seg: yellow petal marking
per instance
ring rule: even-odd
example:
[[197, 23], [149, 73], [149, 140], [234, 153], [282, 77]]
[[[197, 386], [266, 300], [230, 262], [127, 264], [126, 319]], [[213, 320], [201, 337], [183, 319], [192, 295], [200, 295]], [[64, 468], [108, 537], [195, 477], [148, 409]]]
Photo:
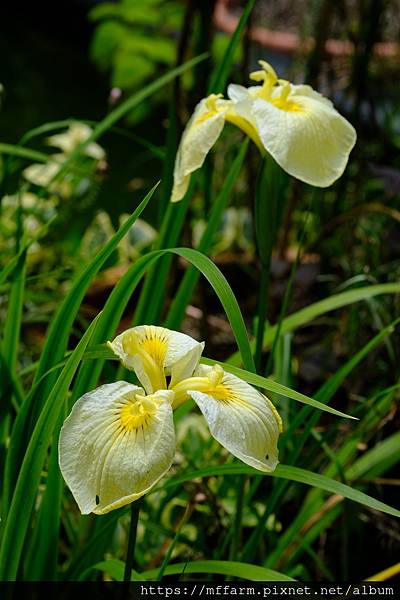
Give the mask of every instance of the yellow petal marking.
[[[188, 391], [197, 391], [211, 396], [220, 401], [227, 403], [232, 403], [243, 407], [251, 411], [255, 410], [246, 400], [241, 398], [231, 389], [222, 383], [225, 373], [223, 369], [220, 365], [215, 365], [204, 377], [194, 377], [188, 378], [180, 382], [176, 385], [170, 388], [176, 394], [172, 403], [172, 408], [175, 409], [190, 398]], [[273, 404], [267, 397], [261, 394], [271, 409], [278, 425], [279, 432], [283, 432], [283, 426], [281, 417]]]
[[223, 98], [223, 94], [211, 94], [206, 100], [205, 104], [209, 112], [206, 112], [197, 119], [195, 121], [193, 124], [193, 128], [203, 123], [216, 114], [220, 111], [217, 105], [217, 99]]
[[225, 120], [233, 124], [241, 129], [244, 133], [250, 137], [264, 155], [265, 150], [257, 131], [249, 121], [239, 115], [235, 111], [229, 110], [225, 116]]
[[220, 365], [215, 365], [205, 377], [194, 377], [188, 378], [180, 382], [171, 389], [175, 392], [175, 397], [172, 405], [173, 409], [189, 399], [188, 391], [197, 391], [211, 395], [218, 400], [225, 402], [233, 402], [247, 407], [247, 403], [241, 399], [229, 388], [221, 383], [225, 374], [224, 371]]
[[139, 355], [143, 362], [144, 367], [153, 387], [153, 391], [167, 388], [164, 370], [164, 362], [167, 350], [167, 340], [162, 336], [157, 335], [155, 329], [148, 325], [144, 338], [142, 338], [133, 331], [128, 332], [122, 341], [122, 345], [125, 352], [130, 355]]
[[125, 431], [131, 431], [131, 430], [145, 427], [149, 424], [149, 420], [156, 414], [158, 406], [157, 401], [151, 396], [144, 396], [136, 393], [132, 393], [125, 396], [125, 400], [128, 400], [128, 403], [123, 405], [120, 416], [121, 424]]

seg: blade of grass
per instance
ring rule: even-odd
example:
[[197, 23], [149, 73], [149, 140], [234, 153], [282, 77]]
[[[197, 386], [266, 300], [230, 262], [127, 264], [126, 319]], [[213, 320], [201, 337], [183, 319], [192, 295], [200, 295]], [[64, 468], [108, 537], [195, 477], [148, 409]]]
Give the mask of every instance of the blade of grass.
[[[209, 250], [218, 227], [221, 220], [230, 195], [243, 163], [248, 147], [248, 138], [243, 143], [228, 173], [221, 191], [212, 207], [209, 217], [207, 220], [207, 225], [197, 248], [198, 251], [205, 253]], [[166, 327], [173, 329], [178, 329], [184, 317], [186, 307], [189, 303], [200, 274], [198, 270], [194, 268], [188, 268], [185, 273], [170, 308], [166, 321]]]
[[50, 325], [45, 344], [34, 379], [34, 387], [22, 406], [15, 421], [12, 434], [13, 443], [9, 449], [6, 461], [3, 494], [4, 507], [6, 511], [16, 481], [17, 475], [33, 425], [37, 420], [43, 401], [48, 395], [54, 384], [56, 373], [46, 378], [42, 385], [36, 385], [45, 373], [50, 370], [52, 366], [62, 360], [67, 347], [70, 331], [81, 303], [91, 282], [116, 247], [119, 242], [140, 215], [150, 200], [156, 188], [156, 185], [146, 196], [131, 216], [111, 239], [77, 277], [70, 290], [58, 310]]
[[[23, 306], [25, 291], [26, 267], [26, 250], [19, 257], [13, 276], [9, 298], [7, 313], [5, 318], [3, 336], [2, 335], [0, 358], [0, 381], [2, 382], [0, 396], [0, 480], [3, 479], [5, 466], [6, 446], [11, 420], [12, 402], [16, 387], [23, 395], [23, 390], [20, 385], [16, 371], [18, 353], [22, 318]], [[2, 505], [2, 523], [4, 518], [4, 508]]]
[[272, 380], [236, 367], [232, 365], [205, 358], [201, 358], [201, 363], [209, 365], [220, 364], [226, 371], [231, 373], [253, 385], [269, 391], [298, 401], [302, 403], [322, 411], [328, 412], [335, 415], [349, 419], [356, 419], [356, 418], [326, 405], [303, 394], [289, 388]]
[[[215, 574], [235, 577], [252, 581], [294, 581], [293, 579], [282, 573], [259, 566], [245, 563], [230, 561], [224, 561], [202, 560], [203, 561], [184, 562], [167, 566], [164, 575], [204, 574]], [[109, 560], [96, 564], [91, 568], [105, 572], [112, 576], [116, 581], [121, 581], [124, 567], [123, 561]], [[134, 581], [153, 580], [158, 572], [155, 568], [141, 573], [134, 572], [132, 578]]]
[[22, 158], [24, 158], [38, 162], [45, 163], [49, 160], [49, 156], [45, 153], [34, 150], [16, 145], [3, 143], [0, 143], [0, 154], [5, 154]]
[[[162, 300], [153, 293], [156, 286], [160, 289], [165, 289], [167, 283], [169, 270], [171, 261], [166, 258], [147, 276], [139, 301], [135, 318], [135, 323], [140, 324], [159, 322], [161, 316]], [[169, 204], [155, 249], [159, 249], [176, 246], [177, 244], [194, 186], [194, 176], [185, 198], [177, 206]], [[240, 41], [240, 37], [254, 4], [255, 0], [249, 0], [236, 29], [225, 52], [219, 67], [211, 78], [209, 86], [210, 93], [219, 91], [225, 87], [233, 59], [234, 53]]]
[[[298, 556], [293, 547], [292, 541], [298, 538], [300, 539], [304, 536], [303, 529], [307, 522], [324, 507], [324, 500], [319, 490], [313, 489], [306, 495], [295, 517], [288, 527], [279, 538], [276, 546], [269, 555], [267, 560], [268, 566], [275, 567], [282, 564], [282, 556], [287, 560], [297, 560]], [[367, 440], [367, 430], [375, 431], [382, 417], [389, 409], [391, 391], [378, 401], [377, 411], [373, 414], [369, 408], [371, 401], [366, 405], [364, 418], [357, 425], [352, 435], [337, 451], [337, 459], [344, 467], [347, 463], [351, 466], [356, 462], [358, 442]], [[341, 507], [331, 507], [326, 515], [315, 524], [306, 534], [308, 543], [312, 543], [324, 529], [320, 522], [325, 519], [327, 528], [341, 513]], [[336, 472], [336, 466], [330, 463], [325, 470], [324, 474], [328, 476], [334, 476]], [[350, 479], [347, 466], [345, 470], [345, 479]], [[376, 400], [373, 396], [371, 400], [375, 406]]]
[[167, 551], [157, 574], [155, 579], [158, 581], [161, 581], [167, 569], [174, 549], [176, 545], [180, 539], [181, 530], [188, 520], [193, 508], [189, 503], [186, 507], [185, 512], [177, 528], [174, 538]]
[[56, 423], [65, 401], [69, 387], [96, 325], [97, 317], [91, 324], [70, 357], [47, 399], [41, 412], [28, 445], [18, 478], [5, 525], [0, 548], [0, 580], [6, 580], [15, 581], [17, 574], [24, 542], [28, 528], [49, 445]]
[[53, 436], [53, 440], [48, 461], [48, 469], [46, 481], [46, 487], [42, 497], [35, 526], [29, 540], [23, 564], [24, 580], [33, 581], [53, 581], [57, 579], [58, 552], [60, 529], [60, 516], [64, 483], [59, 471], [57, 442], [61, 427], [67, 415], [67, 403], [65, 403], [61, 410]]
[[[93, 344], [98, 344], [112, 338], [124, 311], [135, 288], [143, 276], [155, 261], [160, 259], [169, 254], [181, 256], [187, 260], [201, 272], [208, 280], [214, 289], [222, 304], [228, 317], [244, 362], [250, 370], [254, 368], [245, 325], [238, 303], [226, 279], [212, 261], [196, 250], [185, 248], [171, 248], [163, 250], [153, 251], [141, 258], [132, 266], [115, 287], [103, 309], [101, 318], [93, 340]], [[95, 386], [100, 375], [103, 363], [99, 360], [96, 365], [82, 365], [74, 390], [73, 399], [75, 400], [81, 395]]]
[[[322, 403], [322, 406], [326, 406], [346, 378], [367, 355], [389, 335], [394, 332], [394, 328], [399, 320], [396, 321], [379, 333], [371, 340], [330, 378], [320, 389], [316, 394], [316, 402]], [[297, 463], [304, 445], [318, 421], [321, 413], [314, 413], [309, 406], [305, 406], [299, 413], [282, 436], [281, 451], [284, 449], [288, 440], [296, 439], [294, 446], [289, 454], [288, 461], [291, 465]], [[267, 519], [278, 507], [288, 488], [287, 482], [278, 482], [273, 491], [269, 499], [268, 506], [261, 518], [259, 523], [249, 538], [244, 549], [244, 555], [248, 561], [254, 556], [263, 533]], [[303, 430], [298, 440], [295, 433], [303, 425]]]
[[227, 49], [218, 67], [213, 74], [209, 82], [208, 91], [209, 94], [214, 93], [224, 92], [227, 81], [232, 65], [235, 51], [240, 41], [241, 36], [246, 25], [247, 21], [254, 6], [256, 0], [248, 0], [242, 14], [238, 24], [230, 39]]
[[[334, 295], [310, 305], [286, 317], [282, 322], [280, 332], [281, 335], [295, 330], [302, 326], [307, 324], [314, 320], [318, 317], [332, 311], [375, 296], [383, 294], [400, 294], [400, 283], [388, 283], [363, 287], [344, 292]], [[277, 329], [277, 324], [267, 330], [264, 339], [264, 349], [269, 348], [273, 342]], [[240, 359], [237, 352], [230, 357], [229, 362], [233, 365], [240, 365]], [[253, 350], [254, 348], [254, 342], [251, 343]]]
[[81, 540], [81, 543], [72, 547], [70, 556], [71, 560], [63, 576], [68, 581], [76, 581], [80, 579], [93, 562], [101, 559], [104, 554], [105, 549], [109, 546], [113, 533], [122, 514], [126, 513], [129, 508], [125, 507], [113, 511], [100, 517], [93, 515], [94, 524], [98, 523], [99, 526], [88, 539]]
[[176, 486], [187, 481], [202, 477], [211, 477], [223, 475], [236, 475], [240, 474], [253, 475], [259, 475], [280, 478], [308, 485], [312, 487], [320, 489], [331, 494], [337, 494], [360, 504], [400, 518], [400, 510], [390, 506], [360, 491], [333, 479], [320, 474], [296, 467], [288, 465], [278, 465], [274, 471], [270, 473], [261, 473], [253, 468], [241, 464], [233, 463], [231, 464], [211, 467], [190, 472], [168, 481], [162, 486], [150, 491], [149, 495], [161, 489], [167, 489], [172, 486]]

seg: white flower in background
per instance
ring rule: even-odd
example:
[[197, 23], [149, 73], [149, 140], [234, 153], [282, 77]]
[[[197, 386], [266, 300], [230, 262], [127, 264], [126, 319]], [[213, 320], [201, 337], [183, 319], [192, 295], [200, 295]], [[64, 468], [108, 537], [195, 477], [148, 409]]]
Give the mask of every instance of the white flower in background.
[[[117, 249], [119, 254], [119, 259], [123, 264], [136, 259], [142, 254], [143, 250], [151, 245], [157, 237], [157, 231], [148, 223], [141, 219], [137, 219], [119, 244]], [[93, 256], [109, 241], [116, 231], [108, 214], [104, 211], [98, 211], [83, 235], [80, 248], [82, 256], [87, 257]], [[119, 228], [124, 224], [130, 215], [123, 213], [119, 219]]]
[[272, 471], [278, 463], [277, 441], [281, 430], [281, 420], [276, 410], [268, 399], [241, 379], [225, 372], [220, 365], [198, 366], [204, 345], [186, 335], [160, 327], [140, 326], [129, 329], [118, 336], [109, 345], [127, 368], [134, 370], [143, 388], [123, 381], [104, 385], [86, 394], [76, 402], [61, 431], [59, 443], [59, 458], [61, 471], [83, 514], [91, 513], [103, 514], [135, 500], [148, 492], [171, 467], [175, 451], [175, 436], [173, 422], [173, 410], [189, 399], [193, 399], [206, 419], [211, 435], [235, 456], [247, 464], [266, 472]]
[[[35, 236], [43, 225], [45, 223], [55, 216], [57, 200], [54, 196], [47, 199], [40, 198], [36, 195], [30, 192], [24, 192], [12, 195], [5, 195], [2, 199], [2, 236], [0, 236], [0, 248], [2, 251], [6, 247], [15, 243], [15, 236], [17, 232], [19, 219], [22, 217], [22, 221], [25, 232], [28, 232], [31, 236]], [[36, 254], [40, 247], [39, 241], [30, 244], [27, 250], [28, 255]], [[20, 216], [18, 216], [18, 210], [22, 210]]]
[[[46, 139], [47, 143], [62, 150], [63, 152], [50, 155], [46, 163], [35, 163], [27, 167], [23, 172], [24, 178], [31, 183], [40, 187], [45, 187], [63, 197], [67, 197], [71, 195], [73, 188], [70, 173], [57, 179], [57, 175], [65, 162], [72, 153], [77, 149], [89, 138], [93, 131], [90, 127], [82, 123], [77, 122], [70, 125], [68, 129], [64, 133], [56, 134]], [[106, 155], [104, 150], [100, 145], [91, 142], [81, 150], [83, 154], [97, 161], [104, 160]], [[84, 175], [79, 178], [80, 183], [85, 177]]]
[[[77, 122], [70, 125], [69, 129], [65, 133], [56, 134], [47, 138], [47, 143], [50, 145], [61, 149], [65, 155], [69, 155], [88, 139], [94, 131], [89, 126], [83, 123]], [[92, 142], [83, 148], [82, 153], [96, 160], [101, 160], [105, 158], [105, 151], [99, 144]]]
[[[238, 247], [247, 253], [253, 254], [254, 250], [252, 219], [252, 214], [248, 207], [228, 207], [224, 212], [217, 232], [215, 236], [215, 240], [209, 251], [210, 256], [215, 256]], [[194, 223], [192, 229], [192, 238], [194, 247], [198, 247], [207, 225], [207, 221], [197, 219]]]
[[223, 100], [220, 95], [211, 95], [199, 103], [183, 134], [177, 155], [174, 174], [174, 185], [171, 198], [173, 202], [182, 199], [188, 187], [191, 173], [201, 167], [207, 154], [218, 138], [226, 121], [233, 123], [244, 131], [257, 145], [262, 153], [269, 153], [285, 171], [302, 181], [318, 187], [327, 187], [342, 175], [356, 140], [356, 132], [350, 123], [336, 111], [331, 101], [327, 99], [307, 85], [295, 85], [285, 80], [279, 79], [272, 67], [264, 61], [259, 61], [262, 69], [250, 74], [250, 78], [262, 84], [247, 88], [232, 83], [228, 88], [228, 100]]
[[[56, 176], [66, 158], [63, 154], [56, 154], [49, 157], [48, 163], [35, 163], [24, 169], [23, 174], [26, 180], [40, 187], [48, 187]], [[59, 182], [53, 184], [52, 190], [56, 192], [58, 191]]]

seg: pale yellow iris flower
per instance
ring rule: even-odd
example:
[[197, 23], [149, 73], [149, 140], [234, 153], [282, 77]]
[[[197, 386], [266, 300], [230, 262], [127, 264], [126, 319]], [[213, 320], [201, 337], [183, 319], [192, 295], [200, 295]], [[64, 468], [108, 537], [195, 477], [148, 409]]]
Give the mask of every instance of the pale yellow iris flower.
[[104, 385], [82, 396], [75, 404], [61, 431], [59, 443], [59, 459], [61, 471], [82, 513], [103, 514], [134, 501], [148, 492], [171, 467], [176, 447], [173, 419], [173, 410], [189, 399], [193, 399], [206, 419], [212, 436], [237, 458], [261, 471], [271, 472], [278, 463], [277, 441], [282, 428], [281, 419], [271, 402], [258, 391], [234, 375], [226, 373], [220, 365], [208, 366], [198, 365], [204, 345], [184, 334], [154, 326], [140, 326], [129, 329], [108, 344], [127, 368], [134, 370], [142, 387], [123, 381]]
[[174, 203], [182, 199], [188, 188], [191, 173], [201, 167], [208, 153], [220, 135], [226, 121], [230, 122], [242, 129], [256, 144], [262, 153], [269, 153], [285, 171], [304, 182], [319, 187], [327, 187], [342, 175], [356, 140], [356, 132], [350, 123], [336, 111], [331, 101], [327, 99], [307, 85], [295, 85], [278, 77], [271, 65], [264, 61], [259, 61], [262, 69], [250, 74], [250, 78], [260, 84], [248, 88], [233, 84], [228, 87], [228, 100], [213, 94], [199, 103], [185, 129], [178, 150], [174, 172], [174, 184], [171, 199]]

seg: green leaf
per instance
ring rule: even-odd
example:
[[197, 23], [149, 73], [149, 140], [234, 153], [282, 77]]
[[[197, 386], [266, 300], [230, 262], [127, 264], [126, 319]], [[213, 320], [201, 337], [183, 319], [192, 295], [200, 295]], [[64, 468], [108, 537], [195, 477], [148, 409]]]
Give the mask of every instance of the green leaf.
[[377, 475], [378, 470], [380, 475], [380, 467], [383, 463], [388, 468], [387, 461], [390, 460], [390, 465], [395, 465], [400, 459], [400, 432], [397, 432], [377, 444], [367, 451], [350, 466], [346, 471], [346, 477], [351, 480], [356, 480], [366, 475], [372, 477]]
[[[99, 344], [113, 337], [124, 310], [134, 290], [145, 273], [151, 266], [155, 260], [159, 260], [169, 254], [175, 254], [184, 258], [197, 268], [210, 282], [223, 306], [229, 320], [245, 364], [247, 364], [249, 369], [254, 367], [245, 325], [238, 303], [226, 279], [212, 261], [196, 250], [185, 248], [171, 248], [169, 249], [153, 251], [142, 257], [133, 265], [114, 288], [103, 309], [101, 318], [93, 340], [93, 344]], [[102, 364], [99, 360], [95, 365], [82, 365], [74, 390], [73, 399], [75, 400], [87, 391], [95, 386], [102, 368]]]
[[[207, 225], [197, 249], [201, 252], [206, 253], [212, 244], [213, 239], [223, 215], [223, 213], [228, 201], [234, 184], [238, 176], [246, 154], [248, 146], [248, 140], [245, 140], [242, 145], [228, 173], [221, 190], [213, 204], [211, 212], [207, 221]], [[166, 322], [166, 327], [174, 329], [179, 327], [184, 316], [186, 307], [189, 303], [200, 274], [198, 270], [194, 268], [188, 268], [185, 273], [171, 306]]]
[[[400, 510], [392, 507], [362, 492], [342, 483], [328, 477], [300, 468], [287, 465], [278, 465], [274, 472], [268, 473], [263, 473], [251, 467], [241, 464], [233, 463], [226, 465], [211, 467], [190, 472], [166, 482], [160, 489], [165, 489], [201, 477], [209, 477], [223, 475], [237, 475], [241, 474], [250, 475], [267, 476], [286, 479], [315, 487], [330, 493], [339, 495], [369, 507], [400, 518]], [[152, 493], [157, 490], [153, 490], [149, 493]]]
[[[292, 578], [282, 573], [256, 565], [246, 563], [231, 561], [207, 560], [198, 560], [200, 561], [184, 562], [167, 566], [163, 575], [205, 574], [215, 574], [235, 577], [251, 581], [294, 581]], [[123, 581], [124, 562], [116, 560], [109, 560], [98, 563], [91, 568], [110, 574], [116, 581]], [[158, 568], [140, 573], [132, 571], [132, 580], [137, 581], [153, 581], [158, 573]]]
[[0, 154], [6, 154], [19, 157], [24, 158], [38, 162], [46, 163], [49, 159], [49, 155], [31, 149], [25, 148], [15, 145], [0, 143]]
[[3, 502], [7, 508], [30, 433], [31, 424], [36, 422], [44, 400], [48, 395], [54, 383], [55, 375], [50, 375], [39, 387], [38, 383], [46, 372], [63, 359], [66, 350], [71, 329], [85, 294], [93, 279], [126, 233], [140, 215], [150, 200], [157, 186], [155, 186], [146, 196], [134, 212], [118, 231], [78, 276], [58, 310], [51, 323], [35, 376], [34, 385], [19, 412], [13, 428], [13, 442], [7, 455], [5, 470]]
[[249, 371], [255, 371], [254, 363], [246, 328], [238, 303], [226, 279], [213, 262], [206, 256], [195, 250], [187, 248], [176, 248], [171, 251], [190, 261], [193, 265], [198, 268], [211, 284], [219, 298], [229, 320], [239, 348], [243, 363]]
[[[283, 335], [311, 322], [320, 316], [337, 309], [363, 300], [367, 300], [378, 295], [387, 294], [396, 294], [400, 293], [400, 283], [387, 283], [359, 288], [337, 294], [325, 299], [312, 304], [290, 315], [282, 321], [280, 334]], [[274, 340], [277, 328], [277, 324], [267, 329], [264, 338], [264, 349], [269, 348]], [[240, 365], [240, 356], [236, 353], [230, 357], [229, 362], [234, 365]], [[252, 342], [252, 348], [254, 348], [254, 342]]]
[[223, 57], [218, 67], [211, 78], [208, 88], [208, 93], [214, 93], [223, 92], [228, 78], [234, 57], [235, 51], [240, 41], [241, 36], [247, 21], [254, 6], [256, 0], [248, 0], [235, 31], [230, 38], [229, 44]]
[[[0, 349], [0, 379], [1, 383], [0, 390], [0, 478], [3, 480], [4, 460], [11, 419], [12, 405], [14, 397], [16, 391], [23, 393], [22, 387], [17, 377], [16, 370], [21, 327], [23, 306], [25, 291], [26, 269], [26, 250], [19, 257], [16, 266], [9, 296], [7, 312], [4, 324], [4, 329]], [[21, 400], [19, 392], [17, 395], [18, 401], [14, 405], [18, 407]], [[2, 512], [4, 512], [4, 506], [2, 506]]]
[[85, 579], [85, 574], [92, 563], [102, 558], [112, 536], [118, 521], [122, 514], [126, 512], [128, 508], [117, 509], [105, 515], [100, 516], [96, 515], [90, 515], [90, 517], [81, 517], [81, 519], [89, 520], [92, 526], [92, 534], [81, 543], [73, 546], [71, 550], [72, 552], [71, 561], [65, 573], [65, 580], [70, 581]]
[[97, 317], [92, 323], [69, 358], [46, 401], [38, 419], [28, 445], [16, 484], [15, 489], [5, 525], [0, 551], [0, 580], [8, 580], [12, 581], [16, 579], [25, 537], [27, 533], [32, 512], [49, 444], [60, 413], [64, 405], [69, 387], [96, 325]]
[[302, 403], [322, 411], [328, 412], [334, 415], [350, 419], [356, 419], [356, 417], [344, 413], [324, 404], [290, 388], [272, 380], [236, 367], [230, 364], [212, 360], [202, 357], [201, 362], [208, 365], [220, 364], [227, 372], [231, 373], [253, 385], [269, 391], [298, 401]]

